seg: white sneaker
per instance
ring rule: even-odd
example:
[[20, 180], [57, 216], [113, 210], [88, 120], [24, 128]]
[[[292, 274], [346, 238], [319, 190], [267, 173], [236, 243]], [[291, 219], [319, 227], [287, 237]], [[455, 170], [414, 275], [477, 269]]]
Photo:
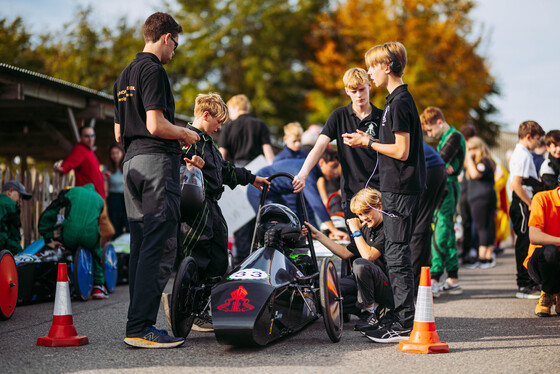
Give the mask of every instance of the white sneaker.
[[431, 280], [431, 284], [432, 294], [433, 298], [439, 298], [440, 296], [440, 292], [441, 292], [439, 283], [434, 279]]

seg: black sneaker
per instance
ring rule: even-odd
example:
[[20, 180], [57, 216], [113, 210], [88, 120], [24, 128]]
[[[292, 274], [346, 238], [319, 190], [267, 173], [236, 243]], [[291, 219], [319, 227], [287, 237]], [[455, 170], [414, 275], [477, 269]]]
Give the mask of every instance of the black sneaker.
[[398, 342], [404, 340], [408, 340], [411, 332], [411, 329], [404, 328], [399, 322], [395, 322], [389, 326], [384, 327], [382, 326], [376, 330], [368, 331], [364, 334], [367, 338], [375, 342], [382, 343], [389, 343]]
[[518, 292], [516, 294], [516, 298], [521, 299], [539, 299], [540, 297], [541, 291], [539, 286], [523, 286], [518, 288]]
[[392, 325], [393, 321], [392, 319], [380, 319], [382, 320], [378, 320], [374, 323], [370, 324], [356, 324], [354, 328], [355, 331], [358, 331], [364, 335], [368, 332], [376, 330], [380, 328], [385, 327]]
[[378, 319], [375, 313], [375, 312], [364, 311], [357, 315], [359, 319], [360, 320], [356, 323], [355, 327], [360, 326], [364, 326], [373, 325], [377, 323]]
[[143, 330], [142, 332], [135, 334], [128, 334], [124, 340], [127, 345], [139, 348], [173, 348], [181, 345], [185, 342], [185, 338], [178, 338], [169, 336], [166, 330], [160, 330], [152, 326]]

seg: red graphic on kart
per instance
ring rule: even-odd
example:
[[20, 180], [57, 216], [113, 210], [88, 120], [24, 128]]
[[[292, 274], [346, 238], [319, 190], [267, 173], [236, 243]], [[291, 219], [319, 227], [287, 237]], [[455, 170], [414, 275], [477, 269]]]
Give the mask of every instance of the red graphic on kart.
[[253, 305], [249, 304], [249, 299], [244, 298], [248, 295], [247, 291], [243, 286], [239, 286], [239, 288], [231, 293], [231, 298], [225, 300], [225, 302], [221, 305], [217, 306], [217, 309], [224, 312], [245, 312], [254, 309]]

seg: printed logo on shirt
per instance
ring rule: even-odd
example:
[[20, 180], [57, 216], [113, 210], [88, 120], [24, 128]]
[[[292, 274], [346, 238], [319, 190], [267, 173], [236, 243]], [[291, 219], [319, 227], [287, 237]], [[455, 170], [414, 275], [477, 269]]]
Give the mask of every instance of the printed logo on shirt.
[[128, 100], [127, 99], [127, 97], [132, 97], [133, 95], [133, 91], [135, 91], [135, 86], [127, 86], [125, 90], [118, 91], [117, 94], [118, 100], [119, 102]]
[[381, 126], [385, 126], [386, 125], [386, 121], [387, 113], [388, 113], [390, 109], [390, 105], [387, 105], [384, 111], [382, 121]]
[[369, 135], [375, 138], [377, 138], [377, 134], [376, 131], [377, 124], [374, 122], [367, 122], [365, 125], [368, 127], [366, 131], [365, 132]]

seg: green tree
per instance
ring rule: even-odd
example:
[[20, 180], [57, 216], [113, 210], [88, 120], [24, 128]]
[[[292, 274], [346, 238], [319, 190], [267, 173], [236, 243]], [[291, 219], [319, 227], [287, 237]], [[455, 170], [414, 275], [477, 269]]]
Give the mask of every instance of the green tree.
[[6, 18], [0, 19], [0, 62], [34, 71], [40, 70], [43, 65], [43, 58], [32, 49], [31, 40], [32, 35], [26, 31], [23, 20], [19, 17], [10, 22]]
[[[340, 2], [333, 12], [322, 14], [314, 26], [309, 39], [312, 49], [316, 50], [315, 57], [308, 62], [318, 88], [307, 95], [311, 111], [315, 113], [314, 120], [323, 120], [327, 114], [323, 102], [337, 97], [340, 105], [347, 103], [348, 99], [342, 92], [342, 77], [346, 69], [355, 66], [364, 67], [364, 53], [375, 45], [390, 41], [399, 40], [406, 46], [408, 60], [403, 81], [409, 84], [420, 113], [426, 106], [438, 106], [443, 110], [449, 123], [458, 127], [470, 120], [480, 129], [488, 125], [481, 133], [486, 139], [498, 129], [497, 125], [486, 118], [492, 113], [487, 110], [484, 122], [480, 115], [490, 103], [490, 97], [498, 92], [493, 78], [484, 59], [477, 51], [481, 38], [472, 36], [472, 20], [468, 17], [475, 1], [465, 0], [353, 0]], [[374, 104], [382, 107], [387, 93], [374, 87], [372, 91]]]
[[305, 99], [307, 92], [314, 84], [305, 62], [313, 58], [313, 53], [305, 39], [317, 14], [327, 5], [328, 0], [297, 0], [287, 1], [265, 0], [180, 0], [181, 10], [177, 15], [177, 19], [184, 29], [177, 55], [167, 69], [180, 97], [177, 103], [178, 111], [191, 112], [195, 97], [200, 92], [217, 91], [227, 100], [235, 94], [243, 93], [250, 98], [255, 115], [263, 117], [269, 125], [278, 126], [290, 121], [304, 119], [306, 112]]

